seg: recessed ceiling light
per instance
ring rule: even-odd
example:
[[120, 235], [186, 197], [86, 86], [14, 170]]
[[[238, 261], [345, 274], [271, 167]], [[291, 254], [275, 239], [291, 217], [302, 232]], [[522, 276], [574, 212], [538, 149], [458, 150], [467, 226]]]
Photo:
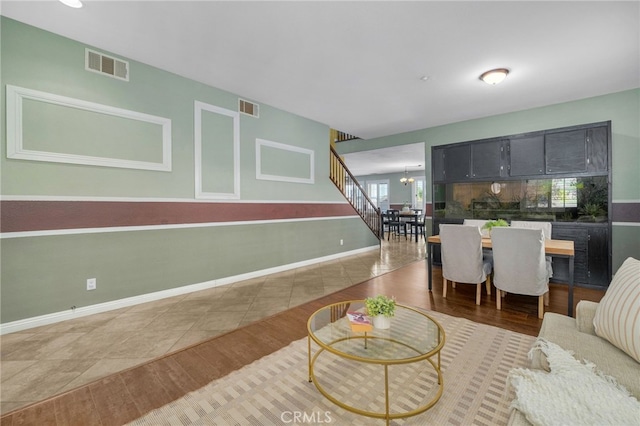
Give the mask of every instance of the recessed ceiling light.
[[479, 78], [486, 83], [491, 85], [495, 85], [503, 81], [509, 73], [509, 70], [505, 68], [499, 68], [484, 72]]
[[67, 6], [74, 8], [81, 8], [83, 5], [81, 1], [79, 0], [59, 0], [59, 1]]
[[426, 75], [422, 76], [420, 78], [421, 81], [426, 81], [430, 79], [430, 76]]

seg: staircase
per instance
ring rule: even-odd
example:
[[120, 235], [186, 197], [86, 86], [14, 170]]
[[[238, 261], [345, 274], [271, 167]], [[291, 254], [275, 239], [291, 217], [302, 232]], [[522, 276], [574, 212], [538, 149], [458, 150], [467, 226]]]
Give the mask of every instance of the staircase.
[[363, 220], [380, 241], [382, 237], [382, 218], [380, 209], [370, 200], [365, 191], [348, 169], [333, 147], [330, 147], [330, 178], [332, 181], [358, 213]]
[[336, 142], [350, 141], [351, 140], [360, 139], [359, 137], [341, 131], [335, 130], [335, 132], [333, 136], [333, 141]]

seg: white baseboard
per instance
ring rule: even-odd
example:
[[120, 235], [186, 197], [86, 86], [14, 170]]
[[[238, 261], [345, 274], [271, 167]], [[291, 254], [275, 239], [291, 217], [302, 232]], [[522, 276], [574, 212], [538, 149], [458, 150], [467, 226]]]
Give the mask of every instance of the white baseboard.
[[342, 252], [327, 256], [247, 273], [165, 290], [116, 300], [78, 308], [5, 323], [0, 325], [0, 335], [7, 334], [77, 318], [158, 300], [234, 283], [241, 281], [328, 261], [373, 250], [380, 249], [378, 245], [346, 252]]

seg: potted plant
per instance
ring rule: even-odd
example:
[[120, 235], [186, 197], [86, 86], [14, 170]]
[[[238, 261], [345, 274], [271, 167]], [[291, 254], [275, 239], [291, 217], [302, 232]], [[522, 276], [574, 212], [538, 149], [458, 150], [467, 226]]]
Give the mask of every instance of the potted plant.
[[488, 229], [490, 235], [490, 233], [492, 228], [495, 227], [508, 227], [509, 225], [507, 221], [503, 219], [499, 219], [497, 220], [490, 220], [486, 222], [482, 229]]
[[592, 203], [586, 203], [578, 209], [579, 214], [581, 215], [578, 219], [579, 222], [587, 221], [590, 222], [596, 222], [602, 220], [598, 220], [607, 214], [601, 205]]
[[383, 295], [379, 295], [375, 297], [370, 297], [365, 299], [365, 306], [367, 313], [373, 320], [373, 324], [375, 328], [386, 329], [390, 327], [390, 319], [394, 316], [396, 304], [395, 299]]

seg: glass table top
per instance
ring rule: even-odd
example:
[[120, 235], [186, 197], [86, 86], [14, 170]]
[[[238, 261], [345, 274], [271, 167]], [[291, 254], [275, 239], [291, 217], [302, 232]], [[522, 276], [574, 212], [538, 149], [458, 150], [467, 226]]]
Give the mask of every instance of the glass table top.
[[391, 325], [389, 329], [380, 329], [374, 328], [369, 332], [353, 331], [346, 313], [351, 312], [365, 313], [364, 300], [359, 300], [342, 302], [326, 306], [313, 313], [308, 321], [308, 328], [309, 336], [319, 345], [325, 349], [345, 357], [367, 362], [392, 363], [408, 362], [417, 358], [426, 358], [440, 350], [444, 343], [445, 333], [441, 326], [427, 314], [414, 308], [396, 304], [395, 316], [391, 318]]

